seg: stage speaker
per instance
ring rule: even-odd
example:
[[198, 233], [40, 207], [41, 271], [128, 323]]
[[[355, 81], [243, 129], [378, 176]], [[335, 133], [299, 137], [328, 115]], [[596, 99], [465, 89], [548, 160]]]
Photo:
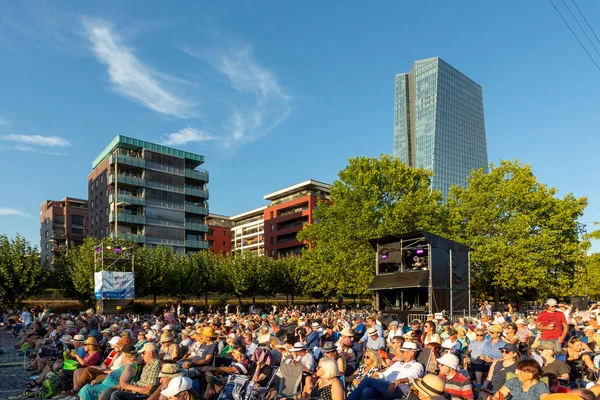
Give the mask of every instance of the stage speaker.
[[102, 300], [97, 300], [96, 305], [96, 314], [132, 314], [134, 311], [134, 299], [104, 299]]
[[576, 308], [580, 310], [581, 311], [586, 311], [588, 307], [587, 298], [583, 296], [578, 296], [574, 297], [570, 297], [570, 304], [574, 307], [573, 312], [575, 311], [574, 309]]

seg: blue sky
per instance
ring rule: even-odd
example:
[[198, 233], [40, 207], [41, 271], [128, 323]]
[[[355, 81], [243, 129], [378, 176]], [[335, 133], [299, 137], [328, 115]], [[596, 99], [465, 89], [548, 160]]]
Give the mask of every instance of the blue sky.
[[[167, 2], [151, 1], [56, 2], [0, 0], [0, 179], [0, 232], [14, 235], [17, 231], [39, 244], [39, 205], [46, 199], [60, 199], [69, 196], [85, 198], [91, 162], [117, 133], [166, 144], [205, 155], [210, 173], [210, 212], [230, 215], [265, 204], [262, 195], [310, 178], [331, 183], [352, 156], [375, 156], [392, 151], [394, 74], [409, 71], [414, 60], [439, 56], [483, 86], [489, 161], [515, 158], [531, 164], [540, 181], [590, 200], [583, 222], [589, 226], [600, 219], [600, 189], [596, 182], [598, 144], [600, 75], [547, 0], [489, 2], [475, 1], [364, 2], [192, 1]], [[600, 33], [600, 3], [590, 0], [575, 0], [593, 27]], [[563, 4], [554, 0], [566, 17], [572, 21]], [[588, 43], [593, 56], [600, 57]]]

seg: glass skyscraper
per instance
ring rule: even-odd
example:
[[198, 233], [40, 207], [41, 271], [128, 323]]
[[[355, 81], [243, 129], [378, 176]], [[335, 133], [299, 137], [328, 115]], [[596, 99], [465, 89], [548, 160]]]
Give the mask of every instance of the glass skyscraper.
[[482, 168], [487, 171], [488, 161], [481, 86], [476, 83], [438, 57], [415, 61], [410, 72], [396, 75], [394, 131], [394, 155], [411, 167], [422, 167], [433, 172], [432, 189], [439, 189], [445, 199], [452, 185], [465, 186], [472, 170]]

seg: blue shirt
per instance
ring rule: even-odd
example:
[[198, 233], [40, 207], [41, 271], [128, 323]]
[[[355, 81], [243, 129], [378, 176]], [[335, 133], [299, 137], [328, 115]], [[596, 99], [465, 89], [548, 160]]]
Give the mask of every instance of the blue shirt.
[[86, 356], [87, 352], [86, 353], [85, 349], [83, 345], [75, 350], [78, 356], [79, 355], [82, 359]]
[[471, 352], [469, 354], [470, 359], [473, 360], [477, 359], [479, 357], [483, 354], [484, 347], [486, 343], [486, 341], [485, 340], [479, 341], [476, 340], [469, 343], [468, 348]]
[[313, 331], [310, 332], [306, 338], [306, 346], [311, 352], [315, 350], [313, 349], [320, 344], [320, 338], [318, 332], [317, 332], [313, 330]]
[[483, 356], [487, 356], [493, 359], [502, 359], [502, 354], [499, 350], [507, 344], [504, 340], [500, 339], [496, 344], [492, 344], [492, 340], [488, 338], [485, 342], [482, 354]]
[[[375, 325], [375, 329], [377, 330], [378, 334], [379, 337], [384, 338], [383, 329], [380, 325], [376, 324]], [[368, 330], [367, 330], [361, 339], [362, 342], [367, 342], [368, 338], [369, 340]]]

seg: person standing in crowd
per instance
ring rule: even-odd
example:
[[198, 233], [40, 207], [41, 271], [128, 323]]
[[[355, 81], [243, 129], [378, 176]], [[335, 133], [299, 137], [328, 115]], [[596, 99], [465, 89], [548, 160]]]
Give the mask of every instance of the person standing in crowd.
[[536, 320], [536, 329], [541, 332], [541, 343], [545, 342], [549, 342], [555, 345], [557, 351], [560, 351], [562, 343], [563, 343], [568, 332], [568, 326], [566, 318], [562, 312], [557, 311], [557, 302], [555, 299], [549, 298], [546, 304], [546, 309], [539, 314]]

